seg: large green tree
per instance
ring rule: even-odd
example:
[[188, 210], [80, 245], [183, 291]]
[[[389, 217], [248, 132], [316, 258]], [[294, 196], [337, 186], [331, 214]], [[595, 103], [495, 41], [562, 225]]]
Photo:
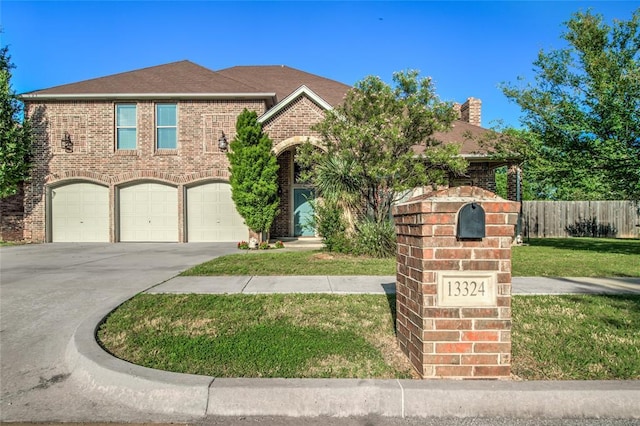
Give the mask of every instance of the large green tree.
[[308, 144], [300, 150], [295, 159], [309, 170], [307, 177], [324, 197], [330, 196], [332, 189], [340, 193], [339, 197], [341, 206], [357, 205], [356, 213], [366, 214], [380, 224], [387, 220], [393, 203], [399, 200], [406, 190], [420, 186], [444, 183], [450, 171], [463, 173], [467, 164], [459, 155], [459, 146], [450, 144], [446, 145], [432, 138], [434, 133], [448, 129], [456, 116], [452, 104], [440, 101], [430, 78], [420, 78], [417, 71], [393, 73], [393, 85], [387, 84], [377, 77], [370, 76], [357, 83], [347, 94], [343, 103], [326, 113], [324, 120], [313, 127], [321, 136], [321, 150], [312, 150]]
[[263, 133], [262, 126], [258, 121], [256, 112], [245, 109], [238, 117], [236, 124], [236, 136], [230, 144], [230, 151], [228, 155], [230, 163], [230, 182], [232, 189], [232, 197], [238, 211], [250, 229], [260, 234], [264, 240], [278, 211], [279, 202], [277, 177], [279, 168], [276, 157], [272, 152], [272, 142], [268, 135]]
[[524, 85], [504, 84], [502, 88], [506, 96], [517, 103], [523, 110], [522, 124], [533, 134], [530, 140], [533, 145], [527, 148], [529, 159], [533, 154], [541, 159], [540, 168], [531, 170], [540, 172], [541, 185], [552, 199], [640, 199], [640, 8], [626, 21], [616, 21], [610, 26], [605, 23], [602, 16], [588, 12], [574, 14], [566, 24], [566, 30], [561, 37], [568, 43], [565, 48], [549, 51], [540, 51], [534, 65], [535, 81]]
[[23, 119], [22, 104], [11, 87], [11, 71], [14, 67], [8, 52], [8, 46], [0, 48], [0, 199], [17, 193], [21, 184], [29, 178], [31, 166], [31, 156], [33, 140], [28, 119]]

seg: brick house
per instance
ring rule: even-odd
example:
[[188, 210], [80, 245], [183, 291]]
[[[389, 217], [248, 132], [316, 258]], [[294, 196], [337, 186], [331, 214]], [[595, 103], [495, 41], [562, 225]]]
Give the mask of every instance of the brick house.
[[[241, 66], [212, 71], [187, 60], [30, 92], [22, 95], [26, 113], [32, 121], [37, 141], [32, 178], [18, 195], [3, 200], [0, 209], [0, 239], [39, 242], [63, 242], [100, 241], [104, 242], [159, 241], [185, 242], [246, 240], [249, 234], [231, 199], [226, 152], [219, 142], [223, 137], [230, 142], [235, 134], [236, 117], [245, 108], [256, 111], [265, 130], [274, 142], [274, 151], [278, 158], [281, 211], [272, 228], [272, 237], [302, 236], [307, 232], [301, 225], [312, 189], [296, 181], [294, 157], [296, 147], [307, 140], [318, 141], [310, 126], [323, 118], [323, 112], [339, 104], [350, 86], [285, 66]], [[460, 107], [460, 118], [451, 131], [438, 136], [446, 143], [462, 143], [462, 154], [470, 160], [469, 175], [463, 178], [452, 177], [451, 186], [472, 184], [495, 191], [494, 170], [499, 165], [476, 153], [479, 147], [465, 140], [465, 131], [477, 135], [485, 130], [480, 127], [480, 100], [471, 98]]]

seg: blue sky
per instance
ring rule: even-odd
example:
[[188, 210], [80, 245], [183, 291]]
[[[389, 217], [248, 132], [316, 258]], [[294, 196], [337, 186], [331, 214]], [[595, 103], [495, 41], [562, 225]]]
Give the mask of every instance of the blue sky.
[[563, 24], [573, 13], [591, 8], [593, 12], [602, 14], [609, 23], [614, 19], [629, 20], [638, 3], [634, 1], [449, 1], [376, 2], [246, 1], [229, 2], [209, 1], [147, 1], [139, 2], [117, 1], [0, 1], [1, 45], [8, 45], [15, 66], [12, 82], [15, 91], [20, 93], [185, 59], [215, 70], [236, 65], [286, 65], [346, 83], [352, 84], [368, 75], [377, 75], [390, 83], [393, 71], [416, 69], [435, 80], [437, 94], [444, 100], [463, 102], [468, 96], [482, 99], [482, 125], [489, 128], [499, 120], [517, 127], [520, 109], [506, 99], [498, 87], [501, 82], [516, 82], [518, 77], [532, 78], [532, 64], [539, 50], [563, 47]]

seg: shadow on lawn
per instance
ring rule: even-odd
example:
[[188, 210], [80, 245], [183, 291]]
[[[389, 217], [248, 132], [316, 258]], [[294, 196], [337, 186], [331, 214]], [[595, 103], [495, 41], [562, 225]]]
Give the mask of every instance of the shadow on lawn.
[[[609, 305], [617, 310], [623, 310], [629, 312], [626, 319], [634, 323], [640, 323], [640, 295], [636, 294], [619, 294], [615, 295], [607, 294], [601, 294], [597, 295], [580, 295], [564, 296], [570, 300], [580, 304], [588, 304], [593, 306], [597, 312], [601, 300], [606, 299]], [[603, 312], [597, 319], [603, 323], [618, 329], [628, 328], [628, 322], [624, 322], [609, 316]]]
[[583, 238], [558, 238], [532, 239], [526, 242], [529, 246], [560, 248], [559, 249], [586, 251], [590, 251], [604, 253], [609, 253], [635, 255], [640, 255], [640, 240], [636, 239], [609, 239]]

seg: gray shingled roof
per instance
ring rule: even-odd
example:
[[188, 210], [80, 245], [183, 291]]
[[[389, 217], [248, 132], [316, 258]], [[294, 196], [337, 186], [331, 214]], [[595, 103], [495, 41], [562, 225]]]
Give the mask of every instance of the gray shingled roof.
[[167, 64], [145, 68], [31, 92], [23, 94], [24, 98], [38, 97], [72, 96], [111, 95], [195, 94], [240, 95], [262, 95], [255, 98], [263, 98], [267, 95], [276, 95], [277, 103], [304, 84], [331, 105], [339, 104], [350, 87], [342, 83], [285, 66], [243, 66], [229, 68], [216, 72], [186, 60]]
[[[467, 156], [471, 156], [486, 155], [487, 151], [485, 148], [480, 147], [474, 139], [478, 139], [490, 130], [471, 124], [465, 121], [457, 120], [452, 123], [452, 128], [445, 132], [438, 132], [434, 133], [433, 138], [446, 144], [449, 143], [454, 143], [461, 144], [460, 154]], [[421, 146], [420, 149], [416, 149], [416, 153], [420, 153], [425, 149]], [[473, 139], [469, 139], [470, 135]]]
[[57, 95], [128, 94], [202, 94], [274, 93], [274, 91], [263, 91], [234, 79], [230, 78], [186, 60], [102, 77], [31, 92], [24, 95]]
[[220, 74], [230, 78], [258, 88], [262, 91], [275, 91], [278, 102], [280, 101], [304, 84], [306, 86], [332, 106], [340, 104], [350, 87], [348, 85], [283, 65], [274, 65], [270, 66], [237, 66], [220, 70], [217, 72]]

